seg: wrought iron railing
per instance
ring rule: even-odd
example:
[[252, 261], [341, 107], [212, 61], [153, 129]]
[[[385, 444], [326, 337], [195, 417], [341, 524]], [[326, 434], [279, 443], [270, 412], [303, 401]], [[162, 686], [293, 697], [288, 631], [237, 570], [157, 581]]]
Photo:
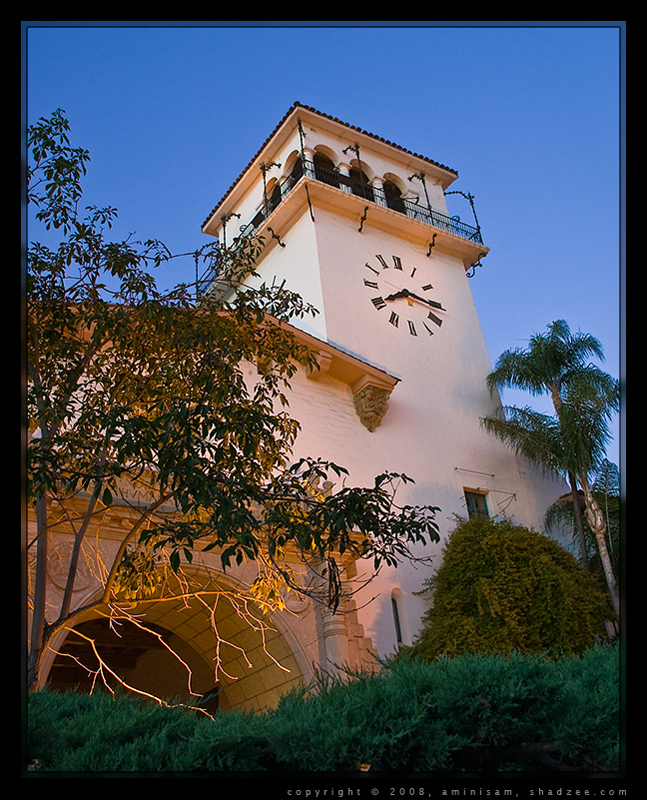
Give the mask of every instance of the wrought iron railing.
[[461, 221], [460, 217], [456, 216], [450, 217], [437, 211], [407, 200], [401, 200], [405, 208], [404, 213], [429, 225], [456, 235], [462, 238], [482, 244], [481, 234], [479, 229]]
[[337, 172], [331, 172], [315, 166], [313, 177], [323, 182], [364, 198], [379, 205], [386, 206], [417, 220], [437, 228], [475, 242], [483, 243], [479, 229], [461, 221], [459, 216], [451, 217], [433, 209], [424, 207], [420, 204], [389, 193], [365, 183], [354, 180]]
[[[451, 217], [438, 211], [390, 193], [366, 183], [355, 180], [338, 172], [326, 170], [307, 162], [304, 166], [299, 162], [291, 174], [275, 185], [271, 193], [264, 198], [263, 204], [250, 221], [241, 226], [236, 237], [249, 237], [258, 229], [293, 188], [304, 174], [310, 177], [379, 205], [386, 206], [403, 214], [440, 230], [456, 235], [467, 240], [482, 243], [480, 228], [465, 223], [457, 216]], [[217, 268], [211, 267], [199, 278], [197, 290], [198, 295], [202, 295], [217, 275]], [[235, 248], [235, 240], [228, 245]]]

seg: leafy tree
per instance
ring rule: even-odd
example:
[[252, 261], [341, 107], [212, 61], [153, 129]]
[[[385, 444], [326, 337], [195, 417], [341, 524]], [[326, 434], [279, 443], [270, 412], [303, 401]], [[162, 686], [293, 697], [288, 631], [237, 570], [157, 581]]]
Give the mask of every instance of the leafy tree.
[[411, 650], [412, 655], [431, 661], [441, 655], [458, 655], [464, 653], [541, 653], [546, 651], [569, 654], [581, 653], [594, 644], [596, 635], [604, 633], [605, 598], [573, 557], [554, 540], [506, 520], [474, 519], [459, 521], [447, 543], [442, 564], [435, 576], [427, 581], [427, 588], [433, 590], [433, 605], [423, 616], [423, 628]]
[[[325, 565], [330, 605], [335, 609], [340, 591], [336, 558], [343, 554], [372, 559], [376, 568], [411, 556], [410, 545], [437, 538], [434, 507], [399, 507], [394, 500], [395, 486], [408, 477], [389, 473], [378, 476], [371, 487], [331, 486], [347, 473], [342, 467], [310, 457], [293, 464], [292, 448], [300, 426], [287, 412], [289, 381], [300, 365], [313, 366], [313, 355], [297, 341], [286, 322], [314, 311], [281, 285], [239, 290], [229, 303], [222, 299], [224, 292], [212, 291], [197, 300], [190, 286], [180, 285], [168, 292], [160, 291], [150, 270], [172, 257], [159, 241], [112, 241], [108, 236], [117, 212], [112, 208], [80, 207], [88, 151], [70, 146], [68, 121], [61, 110], [29, 128], [28, 201], [51, 243], [30, 242], [27, 259], [27, 402], [29, 437], [27, 452], [28, 501], [36, 516], [36, 537], [27, 544], [33, 568], [29, 599], [33, 615], [29, 647], [29, 686], [37, 686], [42, 661], [53, 636], [89, 610], [126, 614], [126, 603], [164, 595], [197, 552], [216, 550], [224, 567], [250, 559], [258, 562], [258, 576], [250, 593], [266, 608], [278, 608], [286, 588], [303, 591], [283, 559], [288, 547]], [[102, 597], [81, 609], [72, 601], [82, 550], [89, 546], [90, 530], [107, 510], [130, 509], [115, 556], [101, 568]], [[262, 241], [237, 239], [229, 250], [214, 245], [192, 253], [197, 262], [212, 261], [223, 289], [235, 285], [240, 273], [251, 272]], [[73, 546], [61, 605], [50, 608], [46, 572], [50, 537], [63, 522], [74, 529]]]
[[[517, 348], [503, 352], [487, 381], [491, 391], [505, 387], [512, 387], [528, 391], [533, 395], [550, 394], [555, 412], [554, 416], [542, 414], [530, 408], [502, 407], [494, 414], [482, 420], [484, 427], [519, 453], [550, 471], [568, 478], [574, 498], [579, 487], [583, 494], [586, 520], [594, 535], [607, 586], [615, 613], [619, 616], [620, 602], [616, 577], [608, 553], [605, 518], [592, 491], [591, 476], [602, 463], [610, 434], [609, 423], [613, 413], [619, 411], [619, 382], [587, 360], [592, 356], [603, 359], [603, 350], [599, 341], [589, 334], [580, 332], [573, 334], [565, 321], [559, 320], [550, 324], [545, 333], [532, 335], [528, 349]], [[579, 513], [579, 503], [573, 503], [582, 554], [586, 553], [583, 526]]]

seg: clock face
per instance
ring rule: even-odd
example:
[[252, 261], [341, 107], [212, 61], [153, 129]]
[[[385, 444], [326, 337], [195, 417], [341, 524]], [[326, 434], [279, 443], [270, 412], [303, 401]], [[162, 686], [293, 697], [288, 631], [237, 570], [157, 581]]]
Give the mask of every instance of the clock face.
[[423, 272], [415, 266], [404, 265], [400, 257], [394, 255], [390, 261], [381, 255], [377, 255], [364, 265], [365, 274], [363, 280], [364, 285], [370, 293], [371, 302], [384, 320], [393, 327], [413, 337], [429, 337], [442, 326], [442, 320], [438, 313], [446, 311], [439, 302], [433, 298], [433, 286], [427, 280]]

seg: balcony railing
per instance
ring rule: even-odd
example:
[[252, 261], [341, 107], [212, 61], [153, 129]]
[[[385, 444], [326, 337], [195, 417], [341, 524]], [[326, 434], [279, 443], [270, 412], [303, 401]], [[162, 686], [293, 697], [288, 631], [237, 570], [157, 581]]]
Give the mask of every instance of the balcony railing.
[[[467, 240], [482, 244], [480, 229], [463, 222], [456, 216], [451, 217], [433, 209], [425, 207], [420, 204], [392, 194], [369, 184], [354, 180], [337, 172], [326, 170], [306, 162], [305, 170], [300, 161], [291, 174], [275, 185], [272, 192], [265, 198], [264, 203], [249, 222], [241, 226], [238, 236], [249, 237], [258, 229], [294, 187], [304, 174], [310, 177], [381, 206], [385, 206], [437, 229], [453, 234]], [[217, 274], [217, 269], [209, 268], [198, 281], [198, 294], [204, 293]]]

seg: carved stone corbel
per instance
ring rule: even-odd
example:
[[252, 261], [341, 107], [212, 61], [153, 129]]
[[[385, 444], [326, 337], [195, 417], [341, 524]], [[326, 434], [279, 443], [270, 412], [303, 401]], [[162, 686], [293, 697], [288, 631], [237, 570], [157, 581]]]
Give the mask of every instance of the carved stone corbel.
[[391, 389], [384, 388], [373, 383], [367, 383], [352, 392], [356, 411], [363, 425], [372, 433], [380, 424], [388, 408], [388, 401], [391, 393]]
[[398, 379], [359, 360], [347, 354], [329, 347], [320, 347], [315, 350], [318, 366], [308, 370], [307, 374], [310, 379], [316, 380], [328, 376], [347, 384], [352, 391], [355, 410], [363, 425], [371, 432], [379, 426], [388, 408], [389, 397]]

